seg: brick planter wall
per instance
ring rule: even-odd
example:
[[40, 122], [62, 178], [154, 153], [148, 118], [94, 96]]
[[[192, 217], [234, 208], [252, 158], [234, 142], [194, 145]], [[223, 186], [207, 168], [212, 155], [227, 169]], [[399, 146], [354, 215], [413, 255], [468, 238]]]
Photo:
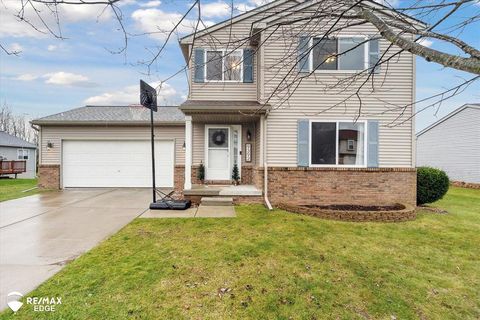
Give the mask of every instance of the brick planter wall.
[[274, 167], [268, 169], [268, 188], [269, 198], [273, 205], [282, 203], [295, 204], [339, 204], [382, 205], [400, 203], [414, 207], [416, 203], [416, 170], [412, 168], [308, 168], [286, 167]]
[[480, 189], [480, 183], [472, 183], [460, 181], [451, 181], [451, 185], [457, 187], [467, 188], [474, 189]]
[[60, 189], [60, 165], [38, 165], [38, 187], [42, 189]]
[[385, 222], [399, 222], [413, 220], [416, 218], [416, 212], [414, 207], [408, 206], [401, 210], [387, 211], [359, 211], [351, 210], [353, 211], [339, 210], [329, 210], [317, 208], [311, 208], [289, 204], [279, 203], [277, 207], [286, 211], [298, 213], [317, 217], [327, 219], [360, 222], [370, 221]]

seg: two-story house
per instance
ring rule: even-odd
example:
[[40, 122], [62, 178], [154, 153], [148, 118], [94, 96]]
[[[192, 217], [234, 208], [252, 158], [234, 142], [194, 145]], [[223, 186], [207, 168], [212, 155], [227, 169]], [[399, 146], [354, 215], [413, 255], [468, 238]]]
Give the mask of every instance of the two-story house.
[[[343, 23], [341, 28], [325, 37], [324, 33], [335, 25], [329, 17], [307, 20], [305, 15], [321, 3], [317, 1], [278, 0], [180, 39], [180, 46], [188, 67], [189, 96], [180, 107], [162, 107], [155, 116], [158, 176], [159, 186], [175, 188], [177, 195], [193, 198], [212, 194], [233, 196], [239, 201], [275, 203], [285, 202], [331, 204], [375, 204], [398, 203], [415, 204], [416, 189], [413, 112], [415, 59], [413, 55], [392, 46], [380, 37], [377, 28], [367, 23]], [[41, 186], [62, 188], [75, 187], [149, 187], [150, 181], [148, 112], [138, 107], [96, 107], [88, 106], [35, 120], [34, 124], [40, 126], [41, 140], [39, 173]], [[232, 174], [235, 165], [239, 172], [242, 187], [231, 188]], [[386, 51], [395, 56], [389, 63], [380, 65], [378, 61]], [[200, 165], [205, 167], [205, 182], [198, 181], [197, 174]]]

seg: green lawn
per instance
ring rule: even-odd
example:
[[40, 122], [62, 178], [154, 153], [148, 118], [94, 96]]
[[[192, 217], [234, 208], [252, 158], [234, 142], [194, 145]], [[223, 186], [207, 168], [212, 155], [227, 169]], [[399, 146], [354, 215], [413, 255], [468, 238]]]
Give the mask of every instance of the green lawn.
[[35, 194], [40, 190], [36, 189], [26, 192], [22, 192], [22, 191], [30, 189], [37, 185], [37, 179], [0, 179], [0, 202], [3, 201], [19, 198]]
[[70, 264], [62, 271], [28, 296], [62, 296], [63, 302], [54, 313], [34, 313], [27, 304], [14, 317], [10, 311], [2, 313], [1, 319], [279, 319], [480, 319], [480, 190], [452, 188], [448, 195], [434, 205], [447, 209], [449, 214], [420, 213], [416, 221], [401, 223], [349, 223], [330, 221], [278, 211], [268, 212], [261, 206], [241, 206], [237, 208], [238, 219], [137, 219], [99, 246]]

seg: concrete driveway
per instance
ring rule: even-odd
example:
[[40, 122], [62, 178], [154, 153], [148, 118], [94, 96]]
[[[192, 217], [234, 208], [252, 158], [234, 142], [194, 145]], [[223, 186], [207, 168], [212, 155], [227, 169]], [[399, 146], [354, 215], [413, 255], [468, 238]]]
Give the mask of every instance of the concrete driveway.
[[58, 192], [46, 193], [0, 203], [0, 311], [6, 307], [6, 295], [10, 292], [15, 291], [25, 294], [29, 292], [60, 270], [66, 263], [92, 248], [105, 238], [113, 234], [145, 211], [150, 203], [151, 192], [147, 189], [77, 189]]

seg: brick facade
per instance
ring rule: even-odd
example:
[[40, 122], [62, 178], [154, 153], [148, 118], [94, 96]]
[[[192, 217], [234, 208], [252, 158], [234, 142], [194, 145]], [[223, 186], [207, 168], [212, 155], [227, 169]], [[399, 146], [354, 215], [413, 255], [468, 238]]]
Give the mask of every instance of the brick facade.
[[253, 184], [253, 167], [251, 166], [242, 166], [241, 171], [241, 183], [244, 184]]
[[302, 204], [352, 204], [369, 205], [373, 204], [380, 205], [400, 203], [412, 206], [416, 206], [416, 169], [412, 168], [309, 168], [287, 167], [274, 167], [268, 169], [268, 191], [269, 199], [273, 205], [281, 203]]
[[60, 165], [39, 165], [38, 170], [38, 187], [42, 189], [60, 189]]
[[[273, 205], [284, 203], [295, 204], [357, 204], [370, 205], [375, 204], [379, 205], [400, 203], [412, 206], [416, 206], [416, 170], [412, 168], [309, 168], [287, 167], [271, 167], [268, 171], [268, 193], [269, 199]], [[38, 169], [39, 178], [38, 187], [46, 189], [60, 189], [60, 165], [40, 165]], [[263, 168], [255, 167], [242, 167], [242, 184], [254, 184], [258, 189], [263, 190], [264, 172]], [[174, 198], [183, 198], [184, 178], [185, 169], [183, 165], [177, 165], [174, 170]], [[263, 203], [263, 197], [239, 197], [234, 199], [234, 203]], [[198, 167], [194, 166], [192, 170], [192, 184], [200, 183], [196, 177]]]
[[[184, 184], [185, 166], [181, 165], [176, 165], [174, 169], [174, 190], [175, 192], [173, 196], [175, 199], [179, 199], [183, 197]], [[193, 174], [193, 167], [192, 169], [192, 176]]]

